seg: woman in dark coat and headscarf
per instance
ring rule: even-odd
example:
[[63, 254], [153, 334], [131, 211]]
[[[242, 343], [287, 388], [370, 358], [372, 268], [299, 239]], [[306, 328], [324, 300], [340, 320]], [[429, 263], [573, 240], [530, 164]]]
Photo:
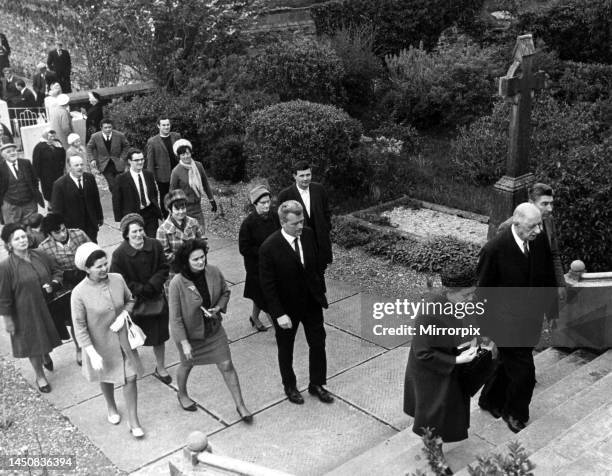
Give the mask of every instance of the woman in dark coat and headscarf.
[[270, 210], [271, 195], [268, 189], [262, 185], [258, 185], [249, 192], [250, 200], [254, 209], [243, 221], [239, 233], [239, 251], [243, 255], [246, 272], [246, 277], [243, 297], [253, 300], [252, 314], [249, 318], [250, 324], [259, 331], [267, 331], [266, 327], [259, 319], [260, 310], [266, 311], [265, 303], [259, 280], [259, 265], [258, 252], [261, 245], [272, 233], [280, 228], [280, 222], [277, 214]]
[[[434, 435], [441, 438], [444, 443], [461, 441], [468, 437], [470, 402], [470, 396], [461, 389], [457, 364], [469, 363], [476, 357], [477, 347], [470, 345], [462, 351], [457, 348], [468, 339], [455, 336], [435, 335], [420, 333], [421, 326], [435, 325], [440, 328], [462, 327], [462, 322], [451, 315], [421, 313], [414, 322], [417, 330], [411, 344], [405, 377], [404, 398], [404, 412], [414, 418], [413, 431], [422, 437], [425, 428], [431, 429]], [[446, 270], [441, 273], [442, 283], [447, 289], [445, 293], [433, 296], [429, 302], [442, 304], [464, 302], [469, 300], [474, 291], [475, 277], [473, 271]], [[446, 470], [447, 474], [453, 474], [447, 465]]]

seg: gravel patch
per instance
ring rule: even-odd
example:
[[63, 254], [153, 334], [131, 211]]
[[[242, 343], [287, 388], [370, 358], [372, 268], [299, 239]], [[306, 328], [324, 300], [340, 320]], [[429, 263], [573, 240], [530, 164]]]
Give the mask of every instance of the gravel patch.
[[477, 221], [425, 208], [418, 208], [396, 207], [391, 210], [383, 212], [382, 215], [388, 217], [392, 225], [396, 226], [401, 230], [423, 238], [449, 236], [481, 245], [485, 244], [487, 240], [488, 225]]
[[[127, 474], [119, 469], [85, 436], [59, 411], [30, 386], [11, 361], [0, 358], [0, 442], [1, 454], [6, 455], [32, 456], [41, 455], [72, 455], [76, 459], [76, 471], [49, 471], [50, 475], [65, 474], [78, 474], [102, 476], [121, 475]], [[27, 470], [16, 471], [0, 470], [0, 474], [17, 475], [28, 474]], [[44, 474], [39, 470], [32, 470], [31, 474]], [[7, 428], [4, 423], [7, 418], [10, 423]]]

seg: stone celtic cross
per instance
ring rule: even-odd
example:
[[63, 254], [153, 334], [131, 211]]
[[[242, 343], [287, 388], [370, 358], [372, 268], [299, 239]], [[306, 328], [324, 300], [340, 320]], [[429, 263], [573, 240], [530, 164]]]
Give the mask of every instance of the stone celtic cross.
[[527, 200], [527, 188], [535, 181], [535, 177], [529, 171], [529, 153], [530, 149], [532, 96], [535, 91], [544, 87], [545, 77], [544, 72], [534, 72], [534, 59], [536, 52], [533, 39], [531, 34], [518, 36], [513, 55], [513, 62], [505, 76], [499, 79], [499, 95], [503, 97], [512, 105], [509, 131], [509, 144], [506, 165], [506, 174], [495, 184], [496, 198], [492, 206], [488, 237], [490, 238], [496, 234], [498, 225], [512, 214], [515, 207], [520, 203]]

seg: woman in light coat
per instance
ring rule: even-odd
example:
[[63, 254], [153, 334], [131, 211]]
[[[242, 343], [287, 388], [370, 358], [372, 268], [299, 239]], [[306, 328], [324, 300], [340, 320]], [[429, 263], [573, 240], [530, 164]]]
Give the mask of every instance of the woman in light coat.
[[83, 350], [83, 372], [88, 380], [99, 382], [107, 405], [107, 421], [112, 424], [118, 424], [121, 419], [114, 397], [114, 385], [124, 385], [123, 391], [128, 413], [128, 425], [133, 437], [140, 438], [144, 436], [137, 414], [137, 397], [136, 378], [144, 373], [137, 351], [131, 349], [128, 340], [126, 318], [132, 311], [135, 302], [130, 291], [121, 275], [108, 272], [108, 263], [106, 253], [95, 243], [85, 243], [78, 248], [74, 258], [76, 267], [86, 272], [87, 276], [73, 290], [71, 300], [72, 315], [77, 338]]

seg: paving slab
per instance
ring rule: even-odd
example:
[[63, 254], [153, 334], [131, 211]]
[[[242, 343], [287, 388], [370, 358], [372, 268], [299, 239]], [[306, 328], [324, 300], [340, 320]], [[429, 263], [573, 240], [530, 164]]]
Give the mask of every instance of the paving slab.
[[[382, 328], [396, 327], [405, 321], [396, 321], [394, 322], [389, 319], [385, 321], [378, 321], [372, 318], [372, 303], [385, 302], [385, 298], [368, 294], [360, 293], [336, 302], [330, 305], [328, 310], [325, 311], [325, 316], [326, 322], [336, 327], [363, 339], [362, 344], [366, 346], [372, 343], [385, 348], [389, 349], [408, 344], [413, 337], [400, 335], [395, 336], [385, 335], [376, 335], [376, 333], [384, 332]], [[374, 329], [378, 325], [383, 327]]]
[[245, 281], [246, 273], [244, 266], [243, 257], [239, 254], [237, 243], [233, 246], [228, 246], [215, 251], [211, 250], [208, 254], [208, 263], [219, 268], [226, 280], [234, 284], [235, 284]]
[[404, 379], [409, 349], [403, 346], [380, 355], [331, 379], [328, 384], [328, 389], [350, 403], [399, 430], [405, 429], [411, 425], [413, 419], [404, 413], [402, 406], [403, 399]]
[[106, 223], [99, 228], [98, 234], [98, 243], [101, 247], [105, 249], [119, 244], [124, 241], [118, 229], [110, 227]]
[[[244, 283], [240, 283], [233, 285], [228, 285], [231, 292], [230, 299], [228, 306], [228, 312], [224, 317], [223, 325], [231, 342], [248, 336], [259, 332], [252, 327], [249, 321], [252, 310], [252, 300], [243, 297], [244, 287]], [[260, 313], [260, 319], [268, 328], [268, 332], [274, 332], [271, 322], [264, 313]]]
[[270, 468], [284, 471], [298, 475], [321, 475], [348, 460], [358, 455], [368, 448], [393, 435], [394, 430], [340, 400], [328, 405], [311, 398], [306, 398], [305, 404], [297, 406], [286, 401], [267, 409], [256, 417], [254, 424], [249, 427], [242, 425], [233, 426], [209, 437], [215, 453], [255, 463]]
[[[152, 347], [147, 347], [143, 346], [137, 349], [146, 374], [152, 374], [156, 368], [156, 362]], [[170, 338], [165, 344], [165, 363], [167, 370], [179, 363], [180, 361], [178, 350], [173, 340]], [[174, 374], [170, 372], [173, 377], [174, 379]]]
[[178, 408], [175, 392], [169, 387], [162, 385], [151, 376], [138, 381], [138, 408], [140, 420], [146, 435], [142, 440], [136, 440], [128, 432], [125, 403], [120, 391], [116, 391], [116, 399], [123, 421], [118, 425], [110, 425], [106, 419], [106, 406], [102, 395], [68, 409], [64, 413], [73, 423], [121, 469], [128, 472], [136, 470], [161, 456], [174, 452], [183, 446], [189, 433], [196, 430], [209, 434], [224, 427], [221, 423], [204, 412], [185, 412]]
[[[286, 399], [282, 386], [278, 366], [276, 341], [273, 332], [255, 334], [231, 344], [232, 359], [239, 375], [242, 390], [247, 407], [254, 413]], [[190, 397], [207, 410], [227, 423], [235, 423], [239, 419], [232, 399], [216, 366], [196, 366], [190, 375], [189, 384]], [[361, 345], [359, 339], [337, 330], [326, 326], [327, 338], [326, 342], [328, 365], [328, 381], [336, 374], [370, 359], [384, 351], [378, 347], [366, 347]], [[297, 334], [294, 352], [294, 369], [298, 383], [298, 388], [304, 391], [308, 384], [308, 347], [301, 327]], [[304, 396], [307, 400], [311, 397], [304, 392]]]
[[342, 282], [338, 280], [326, 278], [326, 287], [327, 289], [326, 296], [329, 304], [331, 304], [344, 299], [351, 296], [357, 295], [360, 291], [358, 287], [353, 285]]
[[209, 252], [217, 251], [224, 248], [231, 246], [237, 246], [236, 240], [231, 240], [213, 235], [207, 235], [206, 238], [209, 245]]

